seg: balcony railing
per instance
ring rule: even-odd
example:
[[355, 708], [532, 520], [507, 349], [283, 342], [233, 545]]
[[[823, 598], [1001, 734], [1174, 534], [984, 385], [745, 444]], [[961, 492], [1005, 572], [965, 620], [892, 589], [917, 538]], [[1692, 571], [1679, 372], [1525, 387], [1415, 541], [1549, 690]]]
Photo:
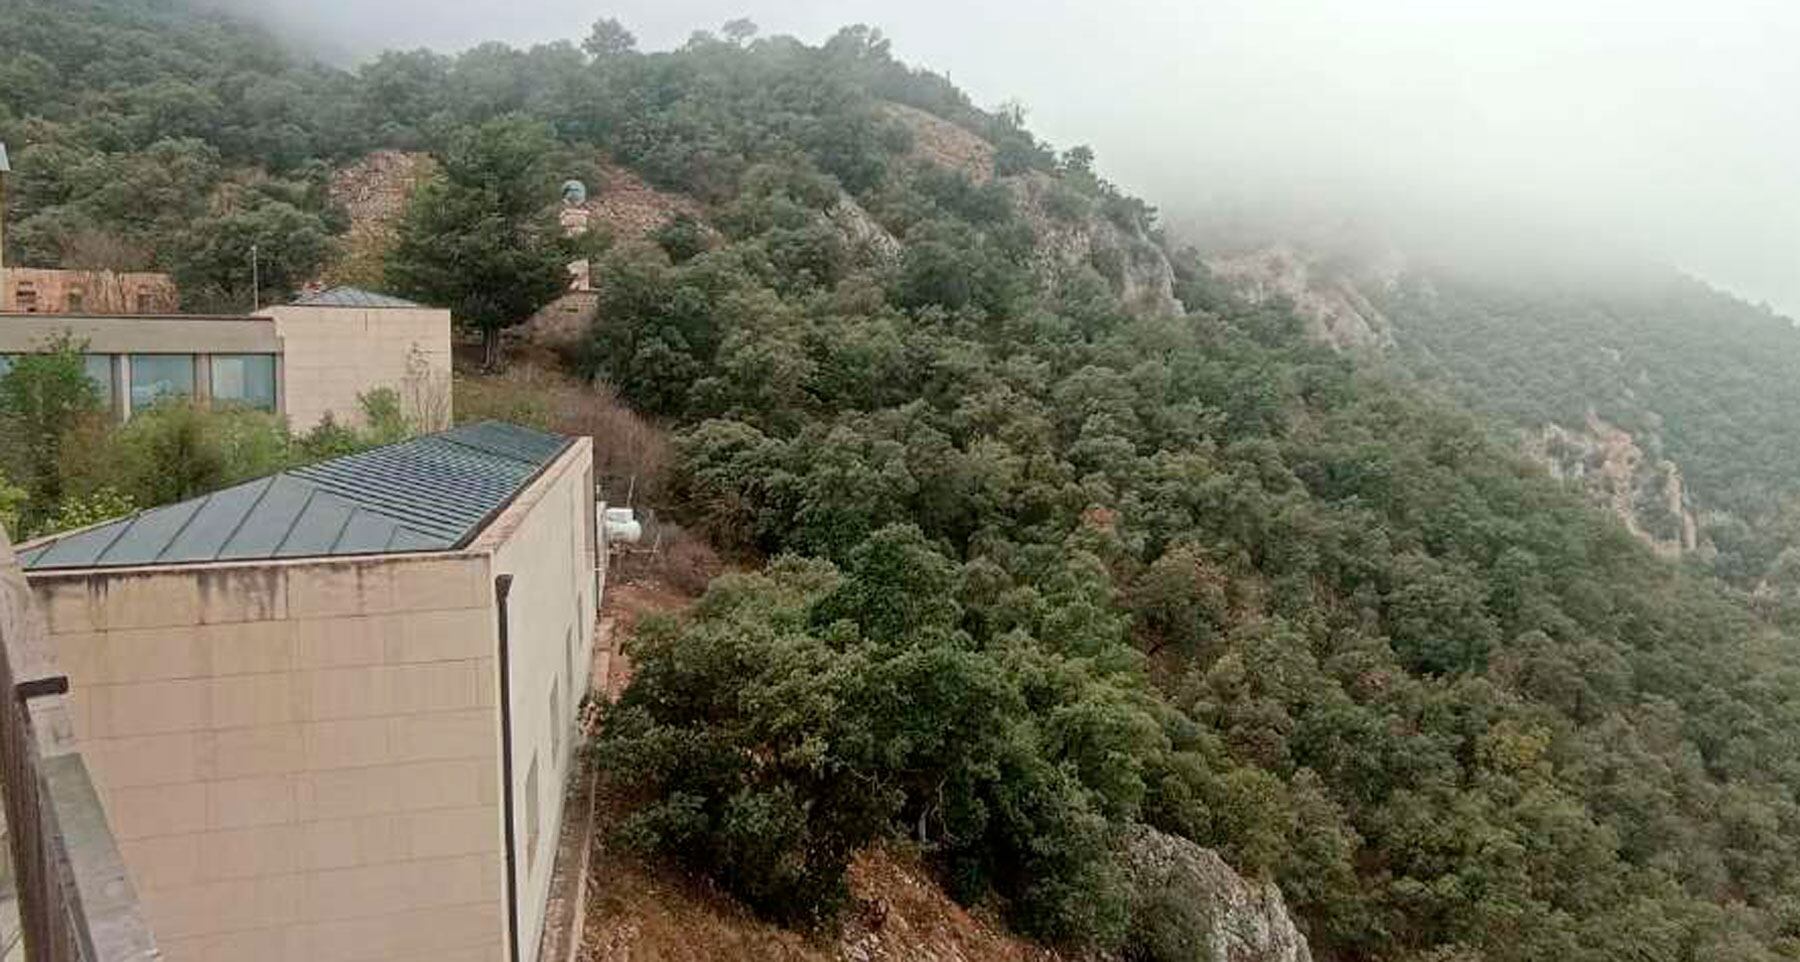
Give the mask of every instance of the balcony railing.
[[[4, 794], [6, 826], [11, 859], [11, 889], [0, 912], [17, 912], [17, 924], [2, 927], [21, 934], [27, 962], [145, 962], [161, 958], [83, 758], [76, 750], [67, 697], [68, 683], [57, 664], [31, 593], [4, 532], [0, 532], [0, 794]], [[7, 946], [6, 959], [18, 958], [15, 947]]]

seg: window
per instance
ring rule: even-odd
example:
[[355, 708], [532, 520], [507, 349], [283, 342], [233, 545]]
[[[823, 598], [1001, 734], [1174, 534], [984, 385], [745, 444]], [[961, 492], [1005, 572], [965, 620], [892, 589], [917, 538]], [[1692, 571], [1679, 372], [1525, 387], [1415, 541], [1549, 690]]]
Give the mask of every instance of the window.
[[94, 382], [104, 407], [111, 409], [113, 402], [113, 383], [112, 356], [89, 354], [84, 356], [84, 365], [88, 378]]
[[150, 314], [155, 312], [155, 304], [153, 295], [149, 292], [140, 290], [136, 295], [135, 299], [136, 307], [136, 312], [140, 314]]
[[194, 392], [195, 363], [192, 355], [138, 355], [130, 355], [130, 400], [133, 411], [148, 408], [160, 398], [175, 396], [191, 397]]
[[551, 730], [551, 737], [552, 759], [559, 759], [561, 755], [562, 732], [565, 724], [561, 710], [560, 687], [560, 679], [553, 679], [549, 699], [549, 715]]
[[539, 834], [538, 761], [535, 752], [529, 766], [524, 788], [525, 802], [525, 829], [526, 873], [529, 878], [535, 859]]
[[85, 304], [85, 298], [84, 291], [79, 287], [71, 287], [67, 290], [67, 310], [72, 313], [78, 313], [84, 310]]
[[36, 312], [38, 308], [38, 297], [34, 285], [29, 282], [21, 282], [16, 289], [16, 310], [24, 312]]
[[241, 405], [265, 411], [274, 411], [276, 407], [276, 386], [275, 357], [271, 355], [214, 355], [211, 359], [210, 384], [212, 397], [215, 402]]

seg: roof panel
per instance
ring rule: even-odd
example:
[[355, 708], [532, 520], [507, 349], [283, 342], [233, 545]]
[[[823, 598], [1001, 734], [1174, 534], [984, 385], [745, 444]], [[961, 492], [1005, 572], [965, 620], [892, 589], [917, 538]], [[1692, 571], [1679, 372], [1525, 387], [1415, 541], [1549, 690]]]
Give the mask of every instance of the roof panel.
[[269, 487], [253, 511], [246, 517], [214, 557], [227, 560], [275, 557], [299, 516], [317, 490], [284, 473], [271, 477]]
[[270, 487], [273, 479], [263, 478], [219, 491], [210, 496], [205, 506], [169, 544], [157, 560], [164, 562], [197, 561], [214, 559]]
[[316, 491], [293, 525], [288, 535], [274, 553], [282, 557], [299, 557], [330, 554], [356, 509], [354, 505], [327, 493]]
[[57, 567], [82, 567], [95, 564], [105, 549], [124, 533], [125, 527], [120, 521], [75, 533], [46, 545], [38, 552], [27, 551], [21, 554], [21, 563], [28, 569], [36, 566]]
[[413, 301], [348, 286], [338, 286], [301, 296], [293, 302], [296, 306], [339, 307], [367, 309], [415, 309], [423, 306]]
[[[361, 554], [382, 553], [388, 551], [400, 526], [389, 518], [358, 508], [351, 516], [333, 548], [333, 554]], [[448, 547], [447, 543], [438, 547]]]
[[209, 498], [204, 497], [144, 512], [128, 523], [118, 538], [107, 547], [99, 558], [99, 563], [107, 565], [133, 565], [154, 562], [158, 557], [181, 532], [190, 520], [205, 506]]
[[289, 471], [44, 542], [21, 546], [21, 564], [33, 570], [443, 550], [467, 543], [493, 514], [506, 505], [570, 443], [567, 438], [491, 421], [413, 439]]

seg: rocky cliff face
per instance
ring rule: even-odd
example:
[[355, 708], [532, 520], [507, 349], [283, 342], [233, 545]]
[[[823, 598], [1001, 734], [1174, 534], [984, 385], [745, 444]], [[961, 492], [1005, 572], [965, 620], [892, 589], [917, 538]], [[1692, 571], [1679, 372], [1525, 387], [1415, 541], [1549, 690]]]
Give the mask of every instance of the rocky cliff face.
[[1312, 337], [1339, 349], [1383, 349], [1393, 345], [1392, 326], [1364, 293], [1365, 289], [1381, 289], [1396, 282], [1401, 268], [1397, 261], [1354, 268], [1330, 267], [1285, 245], [1275, 245], [1241, 253], [1219, 255], [1205, 259], [1214, 276], [1235, 292], [1257, 304], [1285, 298], [1308, 324]]
[[1012, 176], [997, 175], [994, 147], [974, 132], [911, 106], [889, 103], [887, 114], [907, 129], [912, 138], [910, 159], [962, 172], [978, 185], [999, 178], [1012, 192], [1021, 214], [1027, 219], [1038, 239], [1032, 266], [1040, 281], [1052, 285], [1066, 273], [1091, 268], [1103, 276], [1132, 310], [1159, 315], [1178, 314], [1184, 310], [1174, 294], [1174, 270], [1163, 248], [1139, 224], [1120, 225], [1099, 212], [1096, 205], [1083, 201], [1080, 210], [1059, 210], [1055, 178], [1038, 171]]
[[1687, 502], [1681, 471], [1672, 460], [1648, 456], [1635, 436], [1589, 412], [1583, 427], [1575, 430], [1551, 423], [1526, 436], [1525, 453], [1546, 466], [1553, 476], [1580, 481], [1591, 497], [1621, 520], [1630, 531], [1658, 552], [1671, 557], [1700, 547], [1698, 520]]
[[1138, 224], [1122, 225], [1094, 210], [1059, 215], [1054, 212], [1056, 181], [1046, 173], [1035, 172], [1007, 180], [1020, 208], [1037, 238], [1032, 267], [1045, 286], [1053, 286], [1065, 273], [1091, 268], [1105, 278], [1129, 309], [1152, 315], [1182, 314], [1183, 307], [1174, 294], [1174, 270], [1163, 248]]
[[1216, 853], [1187, 840], [1139, 826], [1127, 842], [1126, 861], [1139, 911], [1137, 939], [1142, 949], [1156, 959], [1191, 959], [1197, 962], [1312, 962], [1308, 942], [1289, 916], [1281, 892], [1273, 882], [1252, 883], [1239, 876]]
[[[1209, 256], [1205, 262], [1214, 277], [1234, 292], [1257, 303], [1287, 299], [1309, 326], [1312, 338], [1338, 349], [1384, 351], [1396, 346], [1397, 330], [1376, 304], [1405, 278], [1408, 284], [1428, 285], [1428, 278], [1408, 273], [1405, 257], [1391, 250], [1346, 257], [1326, 258], [1286, 244], [1277, 244], [1242, 252]], [[1678, 464], [1648, 452], [1658, 449], [1655, 437], [1639, 437], [1590, 413], [1580, 426], [1544, 424], [1524, 428], [1521, 448], [1527, 456], [1544, 465], [1554, 477], [1579, 481], [1595, 503], [1613, 513], [1630, 531], [1662, 555], [1675, 556], [1702, 548], [1703, 533], [1687, 494]]]

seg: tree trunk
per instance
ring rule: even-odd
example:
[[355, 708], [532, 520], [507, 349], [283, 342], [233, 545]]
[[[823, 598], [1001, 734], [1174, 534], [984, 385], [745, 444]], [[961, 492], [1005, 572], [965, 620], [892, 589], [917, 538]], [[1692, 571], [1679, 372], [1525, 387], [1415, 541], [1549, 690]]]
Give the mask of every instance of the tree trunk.
[[483, 330], [483, 361], [482, 368], [485, 373], [491, 373], [497, 371], [500, 360], [500, 331], [498, 327], [490, 327]]

